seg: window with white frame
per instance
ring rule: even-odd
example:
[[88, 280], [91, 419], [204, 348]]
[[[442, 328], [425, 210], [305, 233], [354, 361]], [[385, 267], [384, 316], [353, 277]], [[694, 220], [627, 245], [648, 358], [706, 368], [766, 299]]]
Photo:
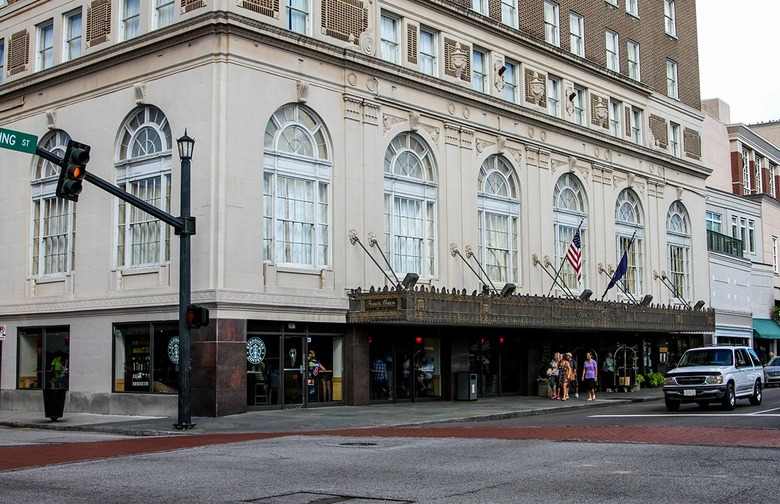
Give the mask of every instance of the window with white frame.
[[153, 16], [152, 23], [153, 28], [157, 29], [172, 25], [174, 20], [175, 10], [175, 0], [154, 0], [154, 9], [152, 15]]
[[755, 225], [755, 221], [751, 219], [748, 219], [747, 226], [747, 237], [748, 249], [747, 251], [751, 254], [756, 254], [756, 240]]
[[686, 301], [690, 299], [691, 249], [691, 237], [690, 222], [687, 211], [680, 201], [675, 201], [670, 207], [667, 214], [667, 243], [669, 280], [674, 288], [677, 297]]
[[773, 197], [777, 198], [777, 195], [775, 181], [775, 177], [777, 173], [777, 166], [770, 162], [768, 166], [768, 182], [769, 186], [768, 189], [768, 193]]
[[381, 58], [387, 61], [398, 64], [400, 61], [400, 18], [383, 11], [381, 17]]
[[627, 43], [628, 74], [629, 78], [639, 81], [641, 80], [640, 65], [640, 44], [634, 41], [630, 40]]
[[610, 99], [609, 104], [609, 118], [610, 132], [613, 136], [623, 138], [621, 114], [622, 110], [622, 102], [618, 101], [614, 99]]
[[678, 69], [677, 62], [670, 60], [666, 60], [666, 69], [667, 95], [672, 98], [679, 99], [678, 78]]
[[434, 77], [438, 75], [438, 33], [430, 28], [420, 27], [419, 44], [419, 62], [421, 72]]
[[553, 200], [554, 205], [553, 210], [554, 235], [556, 242], [555, 250], [556, 256], [556, 265], [560, 266], [566, 260], [565, 264], [560, 271], [560, 278], [569, 289], [580, 290], [581, 285], [578, 279], [578, 274], [566, 259], [568, 250], [579, 228], [580, 232], [581, 268], [580, 273], [584, 285], [586, 257], [587, 202], [584, 187], [578, 178], [570, 173], [565, 173], [557, 181], [554, 189]]
[[560, 29], [559, 8], [558, 4], [549, 0], [544, 0], [544, 15], [545, 37], [546, 42], [556, 46], [560, 46]]
[[745, 196], [751, 194], [751, 186], [752, 178], [750, 172], [750, 161], [752, 153], [753, 152], [743, 147], [742, 152], [742, 174], [743, 192]]
[[752, 219], [748, 219], [745, 217], [732, 216], [732, 237], [741, 240], [742, 244], [742, 251], [743, 255], [755, 252], [755, 236], [754, 238], [755, 223]]
[[[65, 199], [56, 197], [56, 189], [60, 167], [40, 157], [35, 157], [31, 182], [32, 196], [32, 244], [29, 270], [32, 277], [39, 277], [65, 274], [72, 271], [74, 258], [73, 243], [75, 220], [74, 203]], [[63, 156], [70, 137], [62, 130], [54, 130], [45, 135], [38, 146], [56, 155]]]
[[471, 10], [479, 13], [484, 15], [488, 15], [488, 0], [471, 0]]
[[636, 17], [639, 17], [638, 4], [638, 0], [626, 0], [626, 12]]
[[503, 76], [505, 84], [504, 91], [504, 99], [513, 103], [518, 103], [519, 99], [519, 64], [506, 58], [504, 64], [505, 69]]
[[483, 280], [483, 284], [489, 285], [488, 279], [498, 283], [519, 282], [519, 229], [520, 207], [519, 184], [515, 173], [510, 163], [502, 156], [493, 155], [486, 159], [481, 165], [478, 181], [478, 215], [480, 242], [479, 254], [488, 278]]
[[681, 157], [681, 129], [680, 125], [674, 122], [670, 121], [669, 126], [669, 149], [671, 154], [676, 157]]
[[608, 3], [612, 5], [617, 6], [618, 4], [618, 0], [604, 0]]
[[474, 47], [472, 51], [472, 85], [474, 90], [484, 93], [489, 93], [488, 67], [488, 54], [486, 50], [480, 48]]
[[120, 35], [120, 41], [128, 40], [138, 36], [140, 33], [140, 0], [121, 0]]
[[555, 76], [548, 74], [546, 94], [547, 92], [547, 103], [548, 113], [556, 117], [561, 117], [561, 79]]
[[620, 72], [619, 55], [619, 38], [617, 33], [611, 30], [607, 29], [605, 33], [606, 47], [606, 65], [608, 69], [616, 72]]
[[622, 281], [625, 288], [631, 295], [638, 296], [643, 295], [643, 281], [644, 277], [643, 260], [643, 249], [644, 231], [641, 205], [638, 197], [632, 189], [623, 189], [617, 198], [615, 210], [615, 222], [617, 238], [617, 251], [616, 264], [620, 263], [624, 253], [627, 259], [627, 269]]
[[263, 260], [272, 263], [305, 267], [320, 268], [330, 264], [330, 182], [332, 167], [331, 141], [323, 123], [310, 109], [298, 104], [288, 104], [277, 110], [268, 121], [265, 132], [264, 149], [264, 235]]
[[722, 233], [722, 215], [719, 213], [708, 211], [706, 213], [706, 228], [711, 231]]
[[632, 106], [631, 109], [631, 138], [634, 143], [641, 145], [643, 141], [642, 131], [643, 129], [643, 110]]
[[[309, 0], [286, 0], [287, 26], [289, 30], [302, 35], [310, 35], [311, 31], [310, 29], [311, 5]], [[383, 30], [384, 28], [384, 14], [383, 16]]]
[[52, 67], [54, 62], [53, 57], [54, 27], [53, 20], [49, 20], [44, 23], [37, 26], [37, 40], [36, 63], [36, 70], [43, 70]]
[[754, 186], [756, 193], [760, 194], [763, 193], [763, 188], [762, 173], [765, 167], [765, 158], [762, 156], [756, 153], [755, 158], [754, 167], [755, 165], [755, 175]]
[[437, 195], [436, 168], [432, 152], [423, 138], [411, 131], [397, 135], [389, 144], [384, 159], [384, 226], [385, 246], [384, 251], [395, 272], [402, 277], [407, 273], [416, 273], [422, 278], [431, 278], [436, 275], [436, 263], [437, 221], [436, 217]]
[[64, 15], [63, 46], [63, 61], [69, 61], [81, 56], [82, 48], [82, 13], [80, 9]]
[[574, 54], [581, 57], [585, 57], [584, 40], [584, 19], [582, 15], [574, 12], [570, 12], [569, 29], [570, 27], [570, 51]]
[[[117, 139], [116, 168], [117, 185], [127, 192], [166, 212], [170, 212], [172, 141], [170, 127], [166, 116], [158, 107], [145, 105], [137, 108], [124, 120]], [[159, 265], [170, 260], [170, 227], [138, 208], [119, 200], [117, 204], [117, 231], [116, 264], [118, 268], [129, 268]]]
[[665, 30], [667, 34], [671, 36], [676, 37], [676, 24], [675, 1], [673, 0], [664, 0], [664, 16]]
[[517, 27], [518, 20], [517, 11], [517, 0], [501, 0], [501, 20], [503, 24], [513, 27]]
[[778, 248], [778, 237], [772, 236], [771, 240], [772, 252], [772, 258], [773, 270], [775, 274], [780, 273], [780, 263], [779, 265], [780, 260]]
[[574, 86], [574, 95], [571, 99], [573, 107], [573, 112], [572, 117], [575, 123], [583, 126], [587, 125], [586, 93], [585, 89], [579, 86]]

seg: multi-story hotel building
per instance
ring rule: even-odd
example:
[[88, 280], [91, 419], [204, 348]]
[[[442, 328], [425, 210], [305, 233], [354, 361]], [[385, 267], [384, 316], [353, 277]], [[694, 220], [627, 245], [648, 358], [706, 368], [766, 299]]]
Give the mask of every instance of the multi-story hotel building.
[[[89, 2], [19, 0], [0, 7], [0, 127], [37, 136], [40, 148], [61, 154], [70, 139], [91, 146], [87, 171], [170, 213], [179, 208], [180, 171], [175, 140], [186, 132], [195, 139], [191, 199], [198, 232], [192, 237], [192, 299], [210, 310], [211, 323], [192, 334], [192, 406], [194, 415], [226, 415], [257, 407], [271, 408], [459, 398], [468, 381], [468, 395], [537, 394], [537, 379], [555, 351], [616, 356], [620, 386], [630, 388], [637, 373], [661, 370], [689, 345], [707, 342], [714, 329], [714, 312], [700, 302], [709, 292], [705, 214], [705, 180], [712, 170], [704, 163], [694, 0], [483, 1], [263, 0], [96, 0]], [[167, 225], [87, 182], [77, 203], [54, 197], [59, 167], [41, 157], [8, 149], [0, 152], [6, 184], [0, 323], [5, 326], [0, 381], [3, 409], [41, 409], [40, 388], [68, 387], [67, 412], [170, 414], [176, 411], [179, 371], [177, 366], [179, 239]]]

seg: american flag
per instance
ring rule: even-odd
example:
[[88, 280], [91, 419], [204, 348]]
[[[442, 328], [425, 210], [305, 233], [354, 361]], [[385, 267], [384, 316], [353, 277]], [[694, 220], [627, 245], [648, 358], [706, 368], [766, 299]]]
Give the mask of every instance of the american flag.
[[582, 259], [581, 242], [580, 231], [578, 228], [567, 251], [566, 258], [576, 273], [578, 283], [582, 283]]

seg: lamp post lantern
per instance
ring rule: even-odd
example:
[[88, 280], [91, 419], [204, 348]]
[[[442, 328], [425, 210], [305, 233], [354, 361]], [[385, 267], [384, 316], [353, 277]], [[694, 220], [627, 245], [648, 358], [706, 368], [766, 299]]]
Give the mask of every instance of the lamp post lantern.
[[191, 297], [191, 269], [190, 236], [195, 233], [195, 220], [190, 214], [191, 161], [195, 140], [188, 136], [185, 128], [185, 134], [177, 140], [178, 148], [181, 165], [181, 197], [180, 204], [182, 228], [175, 231], [180, 237], [179, 311], [179, 382], [178, 405], [178, 422], [173, 426], [178, 429], [191, 429], [196, 426], [191, 421], [191, 384], [190, 380], [191, 370], [191, 332], [187, 319], [187, 312]]

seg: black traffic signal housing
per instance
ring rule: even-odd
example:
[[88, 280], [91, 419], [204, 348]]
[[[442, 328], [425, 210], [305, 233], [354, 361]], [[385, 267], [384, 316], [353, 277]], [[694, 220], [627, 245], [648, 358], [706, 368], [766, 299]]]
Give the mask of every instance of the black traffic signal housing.
[[186, 324], [189, 329], [208, 326], [209, 322], [209, 310], [202, 306], [195, 304], [191, 304], [187, 307], [186, 320]]
[[60, 171], [58, 183], [56, 189], [56, 196], [73, 201], [78, 201], [78, 196], [82, 190], [82, 186], [83, 180], [86, 175], [86, 165], [90, 158], [90, 146], [71, 140], [67, 144], [64, 156], [60, 165]]

